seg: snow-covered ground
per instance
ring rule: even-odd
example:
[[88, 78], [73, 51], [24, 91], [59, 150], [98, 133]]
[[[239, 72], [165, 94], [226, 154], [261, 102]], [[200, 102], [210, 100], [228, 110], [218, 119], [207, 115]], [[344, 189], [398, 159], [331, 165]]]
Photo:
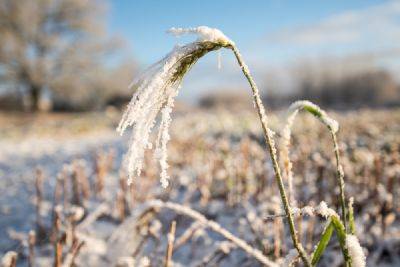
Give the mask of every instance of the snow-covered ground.
[[111, 129], [105, 129], [101, 131], [91, 132], [71, 137], [52, 137], [48, 136], [40, 137], [28, 137], [22, 140], [0, 140], [0, 212], [1, 216], [0, 223], [0, 251], [4, 252], [6, 250], [14, 247], [16, 243], [9, 239], [9, 231], [12, 230], [28, 232], [34, 224], [35, 213], [33, 203], [35, 174], [35, 170], [38, 166], [43, 169], [45, 174], [45, 192], [49, 198], [54, 186], [56, 174], [59, 172], [63, 165], [72, 161], [72, 159], [81, 158], [91, 160], [97, 151], [110, 149], [111, 148], [117, 152], [116, 164], [119, 164], [121, 156], [125, 148], [126, 138], [121, 138], [121, 136]]
[[[45, 194], [42, 209], [47, 229], [51, 229], [51, 214], [56, 174], [62, 170], [63, 165], [77, 159], [83, 159], [88, 165], [86, 170], [92, 187], [96, 180], [94, 161], [96, 152], [113, 150], [114, 167], [106, 177], [106, 194], [104, 198], [91, 197], [84, 205], [85, 217], [78, 223], [79, 237], [86, 242], [77, 260], [78, 266], [109, 266], [120, 260], [135, 261], [138, 266], [146, 266], [149, 262], [154, 266], [163, 265], [169, 229], [172, 221], [177, 220], [176, 240], [180, 240], [187, 230], [195, 229], [190, 237], [179, 247], [174, 250], [173, 260], [176, 266], [201, 266], [204, 262], [221, 266], [260, 266], [256, 259], [220, 235], [176, 211], [163, 209], [149, 212], [143, 217], [143, 210], [157, 199], [185, 205], [204, 215], [260, 251], [272, 261], [279, 262], [293, 249], [285, 220], [265, 220], [270, 215], [283, 213], [273, 173], [258, 122], [254, 114], [242, 111], [235, 113], [220, 111], [198, 111], [174, 117], [171, 127], [171, 141], [168, 147], [169, 172], [172, 184], [166, 189], [160, 187], [158, 165], [152, 157], [153, 152], [146, 154], [142, 176], [134, 180], [133, 192], [124, 194], [129, 203], [130, 213], [122, 224], [118, 214], [117, 198], [122, 189], [118, 180], [122, 157], [125, 153], [129, 142], [129, 133], [121, 137], [115, 131], [115, 124], [110, 124], [81, 132], [69, 129], [70, 124], [56, 126], [62, 130], [53, 131], [50, 127], [41, 134], [37, 134], [43, 122], [28, 129], [34, 129], [25, 134], [25, 127], [15, 127], [16, 134], [0, 134], [0, 255], [12, 249], [20, 253], [18, 264], [26, 264], [27, 249], [17, 239], [26, 239], [28, 231], [35, 228], [35, 168], [39, 166], [44, 170]], [[400, 114], [398, 110], [390, 111], [365, 111], [331, 115], [340, 122], [339, 139], [346, 182], [346, 195], [355, 197], [355, 218], [357, 229], [356, 233], [367, 256], [368, 266], [397, 266], [400, 261], [399, 193], [400, 161], [399, 150]], [[339, 213], [334, 161], [330, 136], [321, 123], [310, 116], [300, 115], [294, 124], [292, 143], [290, 153], [293, 164], [295, 195], [300, 209], [306, 205], [317, 207], [318, 203], [324, 201]], [[310, 254], [325, 224], [325, 218], [303, 216], [295, 221], [302, 234], [302, 242]], [[336, 237], [333, 237], [321, 261], [321, 266], [340, 266], [342, 258]], [[53, 259], [53, 247], [49, 242], [36, 246], [36, 266], [49, 266]], [[107, 206], [105, 216], [87, 221], [103, 205]], [[272, 116], [272, 126], [278, 140], [281, 128], [276, 117]], [[69, 202], [64, 212], [68, 213]], [[72, 192], [69, 184], [67, 191]]]

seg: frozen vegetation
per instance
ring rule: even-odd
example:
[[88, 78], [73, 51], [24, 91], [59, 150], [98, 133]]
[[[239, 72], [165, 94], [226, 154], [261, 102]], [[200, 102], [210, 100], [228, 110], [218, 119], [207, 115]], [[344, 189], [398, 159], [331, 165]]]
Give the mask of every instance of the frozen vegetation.
[[[1, 212], [4, 216], [1, 248], [4, 252], [3, 265], [58, 266], [204, 266], [208, 265], [231, 266], [378, 266], [398, 266], [400, 257], [399, 228], [399, 112], [371, 111], [329, 115], [312, 102], [296, 101], [286, 114], [268, 115], [262, 103], [258, 89], [236, 45], [219, 30], [202, 26], [195, 28], [172, 28], [169, 32], [176, 35], [197, 34], [198, 40], [183, 46], [177, 46], [163, 59], [152, 66], [131, 85], [134, 94], [117, 128], [121, 135], [128, 128], [132, 131], [128, 151], [124, 150], [126, 140], [120, 139], [110, 129], [116, 126], [114, 121], [95, 129], [88, 128], [76, 135], [33, 137], [23, 133], [21, 140], [15, 137], [7, 139], [0, 154], [2, 178]], [[186, 73], [203, 55], [221, 48], [231, 49], [249, 85], [256, 113], [241, 109], [231, 114], [221, 109], [201, 110], [181, 113], [172, 121], [174, 101]], [[298, 115], [301, 110], [310, 114]]]
[[[44, 187], [41, 208], [42, 221], [48, 233], [52, 232], [52, 211], [57, 173], [61, 173], [64, 165], [76, 161], [82, 163], [91, 188], [89, 198], [85, 199], [82, 188], [80, 193], [85, 214], [76, 222], [78, 239], [86, 241], [75, 261], [79, 266], [87, 266], [89, 262], [98, 266], [110, 266], [110, 262], [134, 262], [140, 266], [163, 264], [170, 225], [174, 219], [177, 223], [172, 261], [177, 265], [190, 266], [218, 263], [222, 266], [245, 264], [258, 267], [259, 262], [219, 234], [186, 216], [169, 209], [147, 210], [155, 198], [192, 208], [264, 253], [271, 260], [284, 263], [296, 256], [291, 245], [288, 230], [284, 223], [284, 212], [279, 202], [279, 196], [268, 157], [264, 152], [262, 137], [255, 115], [246, 111], [232, 113], [221, 110], [191, 112], [186, 115], [176, 115], [171, 126], [171, 140], [169, 148], [171, 184], [166, 191], [159, 186], [159, 173], [150, 153], [145, 155], [146, 167], [140, 179], [135, 179], [127, 191], [119, 180], [126, 177], [119, 171], [127, 140], [121, 140], [111, 127], [103, 130], [102, 138], [93, 138], [98, 132], [60, 138], [29, 137], [23, 142], [7, 140], [7, 149], [1, 150], [1, 219], [2, 255], [11, 250], [18, 252], [18, 265], [25, 266], [28, 255], [28, 233], [30, 229], [36, 230], [36, 210], [35, 167], [41, 166], [44, 176], [43, 181]], [[399, 200], [398, 178], [400, 165], [398, 160], [399, 128], [400, 112], [363, 111], [333, 116], [341, 125], [340, 146], [343, 153], [343, 167], [346, 174], [346, 192], [354, 197], [355, 220], [358, 238], [367, 258], [367, 266], [397, 266], [400, 260]], [[307, 114], [300, 114], [292, 130], [291, 160], [293, 165], [293, 181], [298, 210], [293, 209], [296, 220], [301, 226], [299, 230], [301, 239], [307, 250], [311, 250], [323, 230], [324, 217], [314, 215], [322, 200], [337, 211], [339, 206], [332, 153], [324, 144], [329, 142], [330, 137], [324, 126]], [[35, 262], [37, 266], [47, 266], [53, 263], [53, 244], [49, 241], [42, 242], [38, 237], [35, 249]], [[340, 266], [343, 259], [336, 243], [331, 241], [318, 266]], [[65, 205], [62, 192], [58, 202], [63, 207], [62, 214], [75, 211], [69, 207], [73, 199], [71, 183], [74, 171], [70, 169], [65, 178], [67, 182]], [[271, 126], [278, 134], [284, 126], [277, 121], [286, 117], [284, 113], [271, 117]], [[99, 175], [104, 177], [103, 198], [95, 197]], [[111, 157], [114, 164], [105, 174], [101, 174], [107, 167], [95, 167], [106, 163], [101, 157]], [[130, 240], [118, 240], [118, 232]], [[64, 256], [69, 252], [69, 242], [64, 247]], [[67, 219], [63, 217], [63, 227], [68, 227]], [[115, 208], [126, 204], [126, 209]], [[36, 151], [34, 157], [28, 151]], [[137, 222], [131, 225], [125, 221]]]

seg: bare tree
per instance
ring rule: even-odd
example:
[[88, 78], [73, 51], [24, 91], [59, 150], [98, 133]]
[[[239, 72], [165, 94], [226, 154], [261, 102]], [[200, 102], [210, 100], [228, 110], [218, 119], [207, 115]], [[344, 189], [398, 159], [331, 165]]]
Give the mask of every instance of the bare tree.
[[35, 110], [39, 109], [40, 97], [46, 88], [56, 95], [69, 98], [79, 97], [88, 99], [91, 95], [91, 91], [98, 88], [100, 82], [104, 82], [106, 69], [110, 54], [115, 51], [118, 44], [106, 34], [104, 21], [105, 7], [104, 2], [100, 0], [0, 0], [0, 83], [5, 84], [23, 92], [29, 97], [31, 109]]

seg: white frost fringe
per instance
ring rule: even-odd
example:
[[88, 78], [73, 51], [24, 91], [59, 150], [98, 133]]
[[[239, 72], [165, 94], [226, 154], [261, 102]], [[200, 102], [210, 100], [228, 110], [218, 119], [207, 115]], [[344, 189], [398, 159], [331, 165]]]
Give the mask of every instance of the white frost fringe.
[[363, 251], [358, 239], [355, 235], [347, 234], [346, 237], [346, 244], [350, 254], [352, 262], [352, 266], [357, 267], [365, 267], [366, 265], [366, 258]]
[[201, 42], [203, 41], [207, 41], [219, 43], [229, 43], [233, 44], [233, 42], [224, 34], [219, 30], [214, 28], [210, 28], [206, 26], [198, 26], [200, 27], [190, 28], [176, 28], [174, 27], [168, 30], [167, 32], [172, 34], [176, 36], [179, 36], [189, 34], [194, 34], [198, 36], [198, 37], [197, 41]]
[[140, 176], [143, 167], [144, 153], [146, 149], [151, 149], [153, 145], [149, 141], [149, 136], [155, 124], [156, 119], [161, 109], [161, 121], [156, 149], [155, 157], [159, 161], [161, 170], [160, 181], [163, 187], [167, 187], [169, 182], [169, 177], [167, 173], [167, 145], [169, 138], [168, 128], [171, 122], [171, 114], [175, 97], [178, 93], [182, 77], [175, 78], [174, 76], [181, 66], [180, 61], [200, 48], [199, 43], [208, 41], [226, 45], [227, 44], [234, 44], [221, 31], [203, 26], [195, 28], [173, 28], [168, 31], [176, 35], [189, 34], [197, 34], [199, 37], [197, 41], [184, 46], [177, 46], [166, 57], [149, 68], [139, 79], [132, 82], [130, 88], [135, 86], [136, 90], [116, 130], [122, 135], [128, 127], [132, 127], [132, 132], [129, 149], [127, 155], [123, 161], [129, 175], [128, 184], [130, 184], [134, 176]]

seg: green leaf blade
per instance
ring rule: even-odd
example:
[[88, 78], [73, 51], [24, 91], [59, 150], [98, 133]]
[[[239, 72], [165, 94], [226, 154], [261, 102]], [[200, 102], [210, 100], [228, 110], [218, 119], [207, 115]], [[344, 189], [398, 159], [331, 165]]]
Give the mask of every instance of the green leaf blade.
[[334, 227], [333, 223], [329, 220], [326, 227], [316, 248], [313, 253], [312, 258], [312, 266], [316, 266], [326, 248], [331, 238], [334, 228]]

